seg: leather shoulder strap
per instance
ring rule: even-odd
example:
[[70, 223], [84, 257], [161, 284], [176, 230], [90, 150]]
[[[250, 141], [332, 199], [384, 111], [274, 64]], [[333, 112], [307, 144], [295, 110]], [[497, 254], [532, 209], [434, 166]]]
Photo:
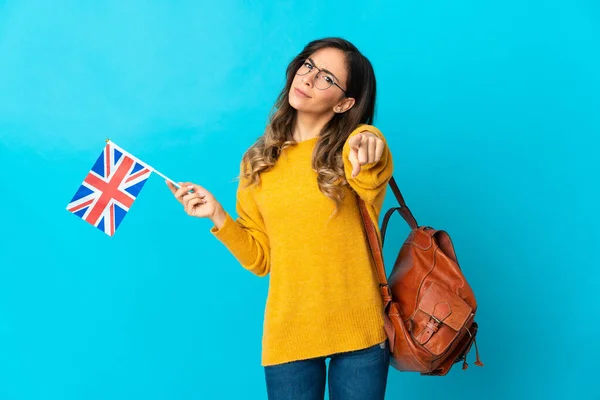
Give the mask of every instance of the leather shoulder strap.
[[388, 284], [382, 253], [382, 248], [380, 244], [375, 225], [370, 216], [365, 202], [357, 195], [360, 212], [368, 242], [374, 262], [384, 304], [384, 308], [386, 310], [392, 299], [391, 296], [391, 290]]
[[[408, 207], [405, 202], [398, 186], [394, 178], [395, 177], [391, 177], [389, 184], [397, 200], [401, 207], [397, 209], [398, 211], [411, 228], [412, 229], [417, 229], [418, 225], [416, 220]], [[385, 225], [387, 225], [387, 220], [390, 217], [386, 215], [386, 219], [384, 222]]]
[[[384, 264], [382, 251], [383, 243], [380, 244], [376, 226], [369, 214], [366, 203], [356, 194], [360, 212], [368, 242], [372, 254], [384, 304], [386, 310], [392, 299], [391, 296], [391, 290], [388, 283]], [[416, 220], [408, 208], [398, 187], [393, 176], [389, 183], [396, 198], [401, 206], [388, 211], [385, 217], [383, 235], [385, 234], [385, 230], [388, 221], [393, 211], [399, 211], [402, 216], [412, 229], [417, 229], [418, 225]]]

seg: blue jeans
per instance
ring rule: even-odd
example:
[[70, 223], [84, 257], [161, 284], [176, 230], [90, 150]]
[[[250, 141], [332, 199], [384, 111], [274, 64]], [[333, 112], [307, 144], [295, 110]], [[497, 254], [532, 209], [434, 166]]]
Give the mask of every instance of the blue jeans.
[[383, 400], [386, 388], [390, 355], [387, 346], [386, 342], [361, 350], [335, 354], [328, 357], [322, 357], [265, 367], [265, 373], [268, 397], [269, 400], [324, 400], [327, 373], [326, 368], [326, 358], [330, 358], [328, 377], [329, 381], [329, 394], [330, 400]]

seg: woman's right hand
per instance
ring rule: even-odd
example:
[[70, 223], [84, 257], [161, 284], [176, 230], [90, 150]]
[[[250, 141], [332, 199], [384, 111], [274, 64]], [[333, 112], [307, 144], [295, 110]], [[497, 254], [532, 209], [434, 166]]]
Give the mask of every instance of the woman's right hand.
[[171, 181], [166, 181], [167, 185], [176, 198], [183, 206], [186, 213], [191, 216], [201, 218], [210, 218], [218, 229], [222, 226], [225, 220], [225, 212], [220, 204], [211, 193], [199, 185], [188, 182], [179, 182], [180, 188], [178, 189]]

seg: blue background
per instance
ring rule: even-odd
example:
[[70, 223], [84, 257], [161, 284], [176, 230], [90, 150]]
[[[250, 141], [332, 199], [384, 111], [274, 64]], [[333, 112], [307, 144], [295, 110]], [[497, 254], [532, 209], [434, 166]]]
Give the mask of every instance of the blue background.
[[[157, 175], [151, 178], [112, 239], [64, 210], [108, 138], [175, 180], [192, 180], [212, 191], [227, 209], [234, 211], [237, 167], [244, 151], [262, 132], [270, 109], [284, 81], [284, 68], [309, 40], [330, 35], [345, 37], [355, 43], [375, 65], [379, 92], [376, 124], [386, 135], [395, 158], [395, 174], [419, 223], [450, 231], [463, 268], [478, 297], [479, 345], [485, 368], [474, 367], [474, 351], [466, 373], [457, 365], [445, 379], [390, 371], [388, 398], [488, 398], [591, 398], [600, 353], [598, 317], [598, 216], [591, 206], [597, 191], [597, 138], [600, 128], [600, 6], [596, 0], [548, 1], [347, 1], [343, 3], [280, 1], [254, 5], [247, 1], [105, 2], [0, 0], [0, 213], [3, 222], [0, 250], [0, 399], [266, 399], [260, 353], [263, 310], [268, 282], [243, 270], [210, 232], [210, 221], [187, 218]], [[389, 266], [408, 230], [398, 217], [392, 225], [385, 252]], [[386, 207], [394, 205], [393, 196], [387, 196]]]

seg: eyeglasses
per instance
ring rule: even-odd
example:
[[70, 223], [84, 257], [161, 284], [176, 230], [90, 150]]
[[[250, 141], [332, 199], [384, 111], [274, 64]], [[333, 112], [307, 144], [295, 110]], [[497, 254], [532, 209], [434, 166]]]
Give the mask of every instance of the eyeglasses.
[[334, 85], [344, 92], [347, 97], [347, 94], [345, 90], [335, 82], [334, 76], [328, 71], [322, 70], [317, 67], [311, 61], [313, 60], [308, 60], [303, 63], [298, 70], [296, 74], [301, 76], [309, 74], [314, 68], [318, 71], [315, 77], [314, 83], [314, 87], [320, 90], [325, 90]]

